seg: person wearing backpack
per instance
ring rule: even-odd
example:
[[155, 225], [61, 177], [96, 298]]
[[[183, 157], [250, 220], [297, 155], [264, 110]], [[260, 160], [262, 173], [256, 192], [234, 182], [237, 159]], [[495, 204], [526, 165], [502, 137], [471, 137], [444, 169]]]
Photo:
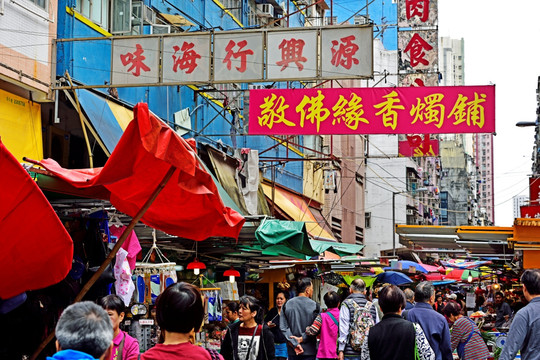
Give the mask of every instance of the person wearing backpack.
[[378, 320], [376, 309], [372, 302], [367, 300], [365, 295], [366, 287], [364, 281], [359, 278], [353, 281], [350, 286], [350, 295], [344, 300], [340, 309], [339, 322], [338, 355], [339, 360], [360, 360], [362, 347], [367, 345], [367, 335], [370, 329]]
[[340, 296], [334, 291], [329, 291], [324, 296], [324, 300], [327, 307], [327, 311], [319, 314], [311, 326], [306, 329], [306, 334], [312, 336], [316, 336], [320, 334], [320, 341], [317, 353], [317, 359], [337, 359], [337, 347], [336, 347], [339, 330], [339, 312]]

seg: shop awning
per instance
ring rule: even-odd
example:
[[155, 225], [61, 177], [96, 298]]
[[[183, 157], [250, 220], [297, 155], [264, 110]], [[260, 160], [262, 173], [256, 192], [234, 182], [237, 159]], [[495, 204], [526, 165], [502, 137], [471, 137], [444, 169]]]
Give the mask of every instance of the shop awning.
[[265, 219], [260, 225], [255, 232], [255, 238], [259, 241], [260, 247], [264, 255], [280, 255], [291, 256], [297, 258], [303, 258], [316, 256], [320, 254], [312, 248], [307, 234], [305, 222], [286, 221], [271, 219]]
[[359, 252], [364, 248], [364, 245], [351, 244], [345, 243], [335, 243], [327, 241], [310, 240], [311, 245], [314, 250], [319, 253], [326, 251], [330, 251], [335, 253], [340, 256], [357, 254]]
[[88, 90], [80, 89], [76, 91], [82, 109], [103, 142], [110, 154], [113, 151], [121, 137], [124, 131], [117, 120], [106, 99]]
[[175, 15], [164, 13], [160, 13], [160, 17], [161, 16], [167, 21], [172, 24], [176, 26], [194, 26], [194, 24], [181, 15]]
[[271, 185], [263, 183], [262, 185], [265, 195], [270, 201], [274, 200], [274, 205], [278, 207], [281, 211], [285, 213], [294, 221], [305, 222], [307, 231], [310, 236], [311, 237], [316, 240], [336, 241], [336, 240], [319, 210], [309, 206], [305, 199], [298, 195], [284, 189], [278, 186], [274, 186], [274, 195], [272, 195], [273, 190]]
[[45, 197], [34, 181], [4, 145], [0, 141], [0, 172], [2, 176], [2, 185], [0, 189], [0, 267], [0, 299], [8, 299], [29, 290], [37, 290], [60, 282], [68, 273], [72, 266], [73, 244], [71, 238], [62, 223]]
[[243, 215], [256, 215], [269, 216], [270, 214], [269, 207], [261, 187], [259, 184], [259, 192], [257, 198], [257, 212], [254, 214], [250, 214], [243, 195], [236, 178], [236, 174], [239, 164], [237, 159], [224, 153], [217, 149], [207, 144], [204, 148], [208, 155], [213, 171], [221, 185], [237, 205]]
[[169, 171], [174, 168], [173, 175], [141, 219], [143, 223], [172, 235], [193, 240], [204, 240], [210, 237], [225, 237], [237, 239], [245, 219], [237, 212], [224, 205], [216, 185], [209, 173], [205, 170], [197, 156], [194, 142], [185, 141], [163, 122], [150, 113], [146, 104], [140, 103], [134, 109], [134, 119], [129, 125], [103, 168], [72, 170], [62, 168], [53, 159], [47, 159], [37, 163], [75, 188], [98, 188], [109, 193], [109, 200], [118, 210], [134, 218]]
[[420, 247], [424, 249], [433, 249], [433, 253], [441, 249], [462, 250], [466, 251], [470, 256], [481, 257], [509, 257], [513, 256], [513, 252], [507, 245], [508, 238], [512, 238], [513, 228], [509, 227], [482, 227], [460, 226], [453, 227], [447, 226], [396, 225], [396, 233], [399, 234], [400, 243], [410, 248], [416, 249]]

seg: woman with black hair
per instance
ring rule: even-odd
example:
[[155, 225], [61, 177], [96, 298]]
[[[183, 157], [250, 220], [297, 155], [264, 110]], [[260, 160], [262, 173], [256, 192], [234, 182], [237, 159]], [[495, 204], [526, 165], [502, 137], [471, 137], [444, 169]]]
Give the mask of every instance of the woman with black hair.
[[195, 333], [199, 331], [203, 323], [204, 311], [201, 294], [195, 286], [184, 282], [180, 282], [169, 286], [157, 299], [156, 308], [156, 318], [164, 339], [163, 343], [158, 344], [141, 355], [141, 360], [160, 360], [164, 359], [169, 360], [181, 359], [200, 360], [210, 360], [214, 357], [208, 351], [200, 347], [193, 345], [190, 341], [194, 340]]
[[287, 300], [287, 295], [285, 291], [279, 290], [276, 294], [275, 302], [276, 306], [271, 309], [268, 313], [265, 318], [266, 323], [270, 329], [274, 337], [275, 353], [276, 359], [281, 360], [287, 359], [287, 340], [283, 334], [280, 329], [280, 320], [281, 314], [283, 307]]
[[239, 306], [237, 302], [229, 302], [226, 307], [226, 317], [229, 322], [232, 323], [239, 321], [239, 317], [238, 312]]
[[240, 299], [239, 316], [240, 321], [229, 325], [224, 340], [222, 344], [220, 353], [225, 360], [275, 360], [274, 338], [270, 330], [266, 324], [260, 325], [262, 318], [262, 310], [257, 299], [251, 296], [242, 296]]
[[100, 299], [99, 304], [108, 314], [112, 324], [114, 333], [113, 342], [113, 351], [112, 349], [110, 360], [136, 360], [139, 355], [139, 345], [137, 340], [119, 328], [120, 324], [123, 320], [125, 315], [125, 305], [122, 299], [118, 295], [111, 294]]
[[457, 349], [459, 358], [463, 360], [483, 360], [488, 358], [490, 354], [486, 344], [483, 339], [477, 326], [470, 318], [463, 316], [462, 312], [461, 305], [454, 301], [450, 301], [443, 309], [443, 313], [447, 318], [453, 324], [451, 332], [451, 343], [452, 351]]

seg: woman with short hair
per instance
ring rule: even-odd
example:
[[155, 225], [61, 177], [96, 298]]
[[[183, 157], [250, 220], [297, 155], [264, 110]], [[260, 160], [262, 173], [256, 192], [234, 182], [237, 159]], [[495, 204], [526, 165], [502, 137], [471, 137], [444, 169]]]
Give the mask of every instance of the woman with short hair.
[[270, 330], [266, 324], [260, 325], [262, 318], [262, 310], [258, 301], [255, 297], [245, 295], [240, 298], [239, 317], [239, 322], [232, 323], [228, 326], [225, 338], [222, 344], [220, 353], [225, 360], [275, 360], [274, 338]]
[[137, 340], [119, 328], [119, 327], [125, 316], [125, 305], [122, 299], [118, 295], [111, 294], [100, 299], [99, 304], [108, 314], [112, 324], [114, 333], [113, 342], [113, 347], [110, 360], [136, 360], [139, 355], [139, 345]]

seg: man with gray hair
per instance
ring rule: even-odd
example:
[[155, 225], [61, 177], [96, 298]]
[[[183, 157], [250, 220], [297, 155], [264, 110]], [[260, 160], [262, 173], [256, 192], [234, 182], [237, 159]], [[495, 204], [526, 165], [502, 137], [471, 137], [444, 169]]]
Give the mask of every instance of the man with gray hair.
[[407, 320], [420, 325], [426, 336], [430, 345], [435, 353], [435, 360], [453, 360], [451, 347], [449, 327], [445, 317], [433, 309], [432, 305], [435, 301], [435, 291], [434, 286], [429, 282], [425, 281], [418, 284], [414, 293], [416, 303], [415, 307], [408, 311], [407, 316]]
[[366, 289], [365, 282], [359, 278], [353, 281], [350, 286], [350, 294], [344, 301], [340, 309], [339, 324], [338, 351], [339, 360], [356, 360], [361, 358], [361, 351], [355, 351], [352, 347], [350, 341], [350, 334], [351, 330], [355, 325], [351, 323], [354, 318], [355, 311], [367, 310], [371, 315], [372, 324], [375, 324], [378, 320], [376, 307], [371, 302], [367, 300], [365, 295]]
[[83, 301], [68, 306], [63, 312], [58, 321], [56, 328], [56, 343], [57, 353], [52, 356], [47, 358], [47, 360], [94, 360], [98, 359], [103, 360], [110, 358], [113, 344], [113, 328], [108, 314], [103, 308], [92, 302], [88, 301]]
[[414, 301], [414, 291], [409, 288], [404, 289], [404, 291], [406, 298], [406, 303], [405, 310], [409, 310], [413, 308], [415, 304]]

